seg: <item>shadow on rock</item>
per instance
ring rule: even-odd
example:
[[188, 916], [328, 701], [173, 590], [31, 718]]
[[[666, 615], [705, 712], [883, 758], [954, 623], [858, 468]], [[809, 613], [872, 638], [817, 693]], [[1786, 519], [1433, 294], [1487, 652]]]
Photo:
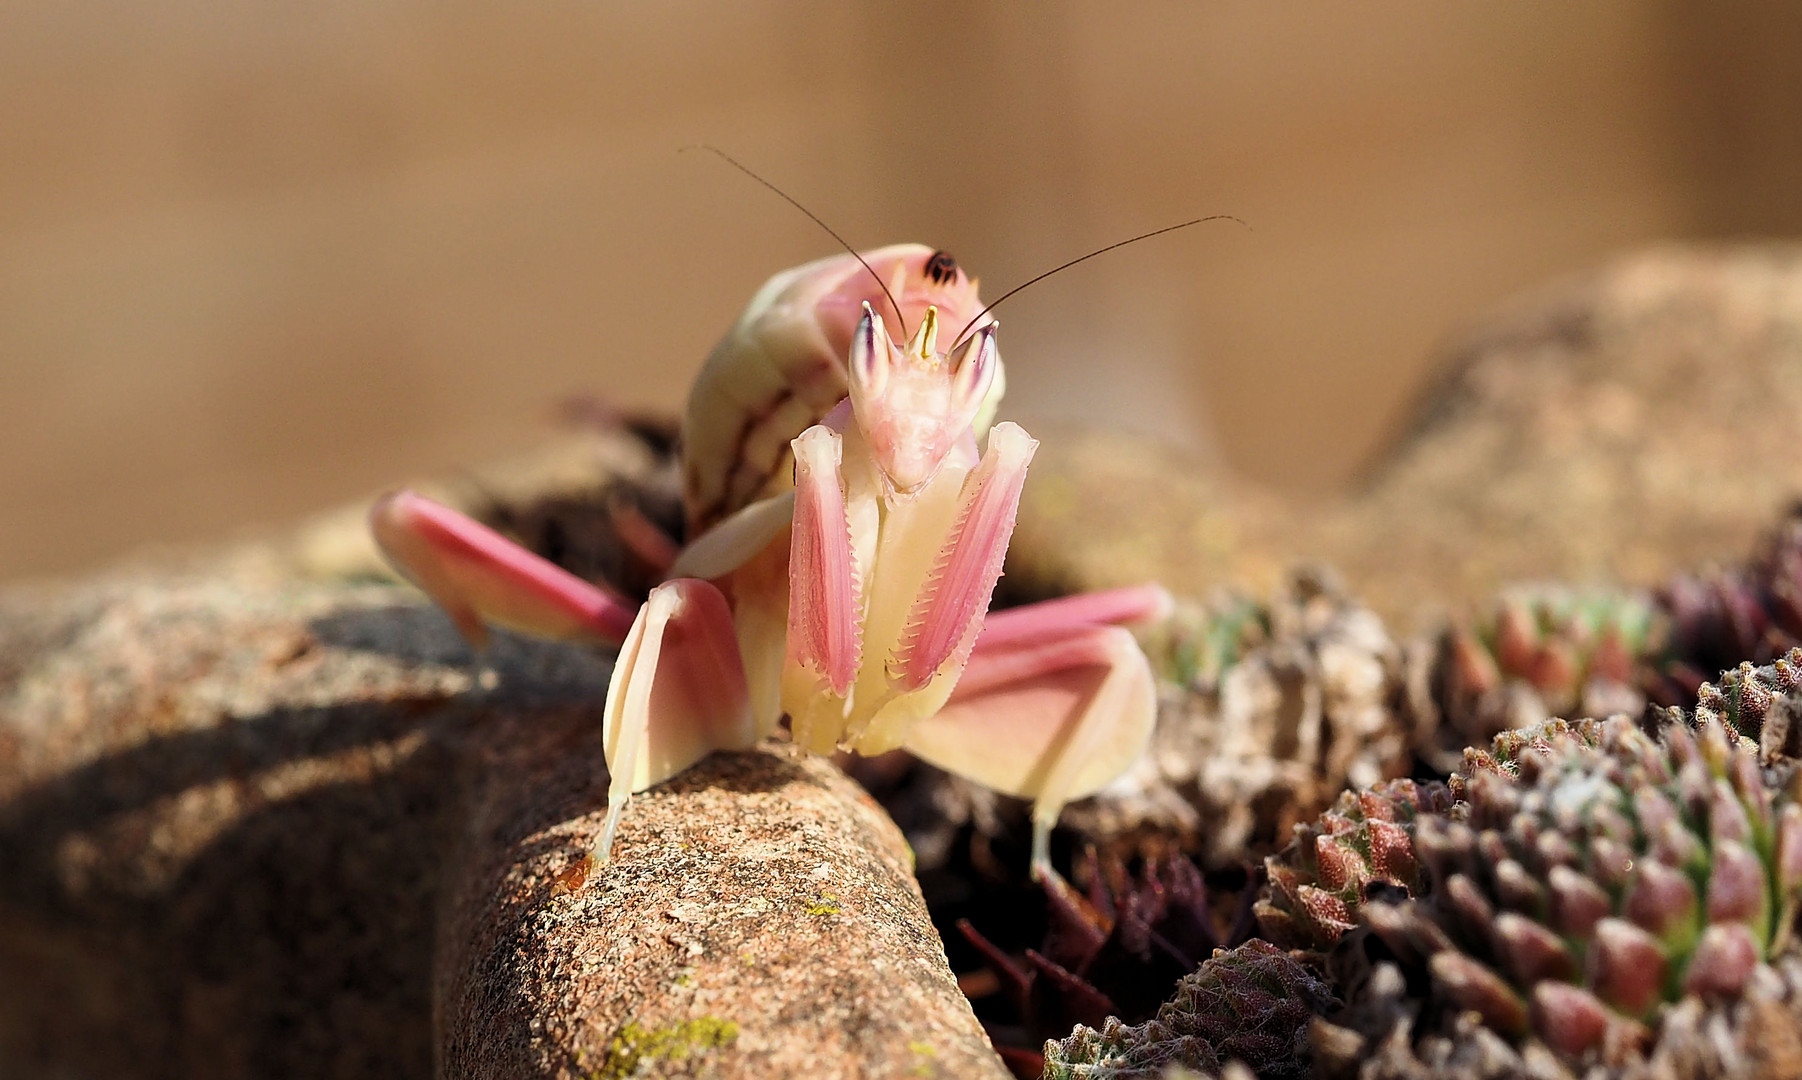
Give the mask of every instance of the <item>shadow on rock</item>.
[[[288, 706], [171, 731], [193, 687], [172, 685], [154, 710], [128, 699], [98, 722], [128, 726], [136, 741], [20, 789], [0, 809], [0, 1075], [147, 1077], [428, 1077], [433, 1071], [432, 980], [441, 894], [468, 824], [466, 798], [472, 780], [499, 765], [492, 747], [511, 732], [564, 765], [568, 791], [540, 791], [508, 829], [528, 837], [604, 802], [605, 773], [599, 762], [598, 711], [610, 665], [591, 653], [503, 638], [490, 658], [500, 678], [468, 693], [365, 671], [378, 653], [381, 667], [454, 664], [468, 655], [440, 615], [398, 605], [337, 611], [307, 624], [335, 692], [365, 698], [313, 707]], [[91, 724], [65, 708], [55, 723]]]
[[51, 1062], [117, 1077], [430, 1075], [429, 983], [432, 912], [449, 791], [449, 757], [440, 728], [457, 723], [463, 710], [437, 702], [284, 710], [209, 730], [159, 738], [81, 767], [11, 803], [0, 822], [1, 905], [0, 982], [19, 995], [0, 1009], [3, 1057]]

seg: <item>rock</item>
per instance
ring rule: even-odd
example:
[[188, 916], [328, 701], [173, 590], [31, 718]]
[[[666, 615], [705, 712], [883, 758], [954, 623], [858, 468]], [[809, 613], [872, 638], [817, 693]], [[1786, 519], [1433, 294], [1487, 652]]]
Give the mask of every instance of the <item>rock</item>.
[[[459, 873], [441, 924], [438, 978], [440, 1075], [462, 1077], [688, 1075], [703, 1060], [709, 1077], [1007, 1076], [955, 983], [913, 877], [904, 840], [873, 800], [826, 760], [776, 745], [750, 754], [721, 755], [631, 802], [610, 864], [573, 892], [562, 884], [600, 829], [600, 814], [577, 815], [591, 786], [588, 752], [598, 752], [598, 733], [586, 732], [578, 756], [553, 733], [512, 723], [488, 737]], [[546, 828], [542, 806], [553, 789], [572, 802], [570, 819]]]
[[290, 585], [245, 579], [142, 580], [128, 576], [0, 599], [0, 635], [8, 661], [0, 692], [0, 1040], [8, 1076], [428, 1075], [431, 1069], [430, 988], [433, 911], [449, 805], [447, 734], [475, 719], [461, 649], [447, 627], [391, 589]]
[[1487, 317], [1445, 351], [1438, 378], [1359, 489], [1337, 498], [1288, 499], [1250, 489], [1214, 461], [1123, 434], [1046, 430], [1025, 494], [1009, 572], [1022, 596], [1157, 578], [1190, 596], [1224, 584], [1262, 594], [1277, 586], [1285, 567], [1314, 560], [1330, 564], [1382, 617], [1405, 627], [1424, 605], [1457, 610], [1486, 601], [1509, 584], [1545, 580], [1649, 586], [1710, 561], [1738, 559], [1802, 491], [1802, 460], [1791, 447], [1802, 426], [1802, 246], [1769, 244], [1712, 249], [1672, 247], [1649, 250], [1546, 288]]
[[1650, 585], [1711, 560], [1738, 559], [1802, 491], [1802, 459], [1793, 450], [1802, 422], [1802, 246], [1770, 244], [1713, 249], [1673, 247], [1649, 250], [1528, 297], [1493, 316], [1449, 351], [1439, 383], [1424, 396], [1411, 425], [1350, 506], [1323, 523], [1306, 553], [1328, 559], [1384, 613], [1409, 612], [1418, 604], [1463, 605], [1483, 600], [1511, 582], [1549, 580]]
[[1034, 426], [1040, 445], [1023, 492], [1016, 530], [998, 595], [1007, 600], [1031, 600], [1075, 591], [1158, 580], [1179, 595], [1200, 596], [1224, 582], [1259, 593], [1279, 586], [1287, 567], [1281, 550], [1267, 544], [1271, 532], [1288, 521], [1288, 506], [1230, 476], [1217, 460], [1134, 435], [1065, 424]]
[[772, 750], [721, 758], [636, 800], [625, 818], [615, 863], [578, 890], [558, 895], [554, 878], [584, 849], [605, 805], [597, 717], [609, 665], [584, 651], [503, 638], [490, 658], [498, 677], [478, 680], [446, 620], [409, 592], [382, 584], [307, 582], [281, 572], [282, 558], [244, 556], [211, 573], [131, 572], [0, 596], [0, 1074], [10, 1077], [431, 1076], [554, 1076], [667, 1075], [886, 1075], [1005, 1076], [953, 980], [908, 868], [905, 844], [864, 794], [827, 764]]

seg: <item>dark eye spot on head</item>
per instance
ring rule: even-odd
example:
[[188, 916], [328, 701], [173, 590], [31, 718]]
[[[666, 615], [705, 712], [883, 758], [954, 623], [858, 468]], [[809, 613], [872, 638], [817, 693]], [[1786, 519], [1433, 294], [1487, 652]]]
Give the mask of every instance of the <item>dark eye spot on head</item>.
[[943, 284], [956, 278], [958, 270], [955, 258], [946, 251], [938, 250], [931, 255], [924, 266], [924, 274], [933, 284]]

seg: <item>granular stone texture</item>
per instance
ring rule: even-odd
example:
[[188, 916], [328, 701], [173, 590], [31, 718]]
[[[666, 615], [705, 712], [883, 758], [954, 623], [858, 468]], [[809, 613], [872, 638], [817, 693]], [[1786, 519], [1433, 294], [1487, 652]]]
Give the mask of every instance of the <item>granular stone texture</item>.
[[471, 807], [464, 853], [441, 927], [437, 992], [442, 1075], [459, 1077], [689, 1075], [728, 1077], [1007, 1076], [957, 988], [912, 876], [905, 843], [879, 806], [827, 761], [775, 745], [751, 754], [721, 755], [631, 802], [608, 864], [574, 884], [602, 817], [583, 761], [598, 750], [598, 732], [576, 747], [551, 745], [553, 734], [507, 725], [492, 732]]
[[479, 678], [446, 620], [411, 593], [389, 585], [307, 582], [276, 571], [283, 559], [243, 556], [211, 572], [123, 572], [79, 585], [0, 594], [0, 1077], [86, 1077], [765, 1076], [1005, 1075], [954, 983], [907, 866], [905, 844], [868, 799], [827, 764], [769, 751], [719, 758], [633, 802], [611, 865], [575, 891], [559, 892], [554, 878], [584, 849], [605, 801], [597, 717], [610, 667], [603, 656], [502, 637]]
[[1044, 442], [1024, 494], [1006, 588], [1024, 596], [1152, 579], [1190, 596], [1225, 583], [1261, 594], [1276, 586], [1285, 567], [1314, 559], [1334, 566], [1377, 613], [1406, 630], [1421, 608], [1464, 610], [1521, 581], [1610, 582], [1648, 587], [1711, 562], [1733, 560], [1802, 492], [1802, 459], [1792, 447], [1802, 424], [1802, 245], [1653, 248], [1548, 287], [1492, 313], [1446, 348], [1439, 379], [1423, 395], [1392, 447], [1373, 462], [1360, 489], [1343, 497], [1284, 498], [1250, 489], [1215, 461], [1124, 435], [1034, 429]]
[[1742, 556], [1745, 547], [1802, 492], [1802, 457], [1794, 452], [1795, 433], [1802, 430], [1802, 246], [1771, 244], [1712, 249], [1672, 247], [1645, 251], [1544, 290], [1494, 315], [1449, 351], [1441, 380], [1421, 401], [1412, 424], [1344, 513], [1299, 520], [1292, 534], [1343, 572], [1384, 613], [1409, 612], [1418, 604], [1471, 604], [1516, 581], [1548, 580], [1656, 585], [1674, 572]]
[[[422, 1076], [431, 1068], [429, 964], [442, 816], [453, 793], [442, 784], [447, 732], [472, 718], [454, 637], [391, 589], [273, 586], [243, 580], [113, 580], [0, 600], [6, 669], [0, 692], [0, 1071], [11, 1076], [218, 1077], [266, 1075]], [[396, 638], [414, 629], [410, 656], [382, 652], [379, 641], [391, 624]]]

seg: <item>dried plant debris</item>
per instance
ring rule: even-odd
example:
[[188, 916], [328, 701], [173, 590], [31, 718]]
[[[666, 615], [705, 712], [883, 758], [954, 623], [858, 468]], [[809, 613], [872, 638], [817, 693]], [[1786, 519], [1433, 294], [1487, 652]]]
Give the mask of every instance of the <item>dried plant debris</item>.
[[[1665, 594], [1542, 585], [1510, 591], [1480, 620], [1401, 646], [1371, 611], [1349, 597], [1323, 570], [1298, 572], [1286, 592], [1268, 605], [1230, 594], [1181, 605], [1172, 620], [1148, 634], [1147, 648], [1163, 675], [1161, 719], [1149, 753], [1108, 790], [1065, 811], [1065, 835], [1127, 854], [1197, 853], [1207, 868], [1231, 867], [1267, 855], [1346, 787], [1365, 787], [1399, 775], [1441, 775], [1459, 768], [1466, 746], [1482, 746], [1499, 733], [1543, 726], [1554, 716], [1636, 715], [1670, 686], [1699, 630], [1678, 632], [1682, 619]], [[953, 846], [975, 835], [990, 841], [1018, 830], [1022, 817], [1005, 801], [940, 775], [917, 770], [884, 801], [901, 816], [926, 869], [941, 865]], [[1738, 580], [1756, 581], [1763, 627], [1780, 625], [1802, 587], [1802, 518], [1786, 523]]]
[[1334, 806], [1309, 825], [1301, 827], [1287, 849], [1266, 859], [1268, 896], [1256, 905], [1256, 917], [1262, 933], [1275, 943], [1291, 948], [1326, 951], [1357, 925], [1356, 910], [1375, 889], [1400, 890], [1402, 895], [1425, 895], [1427, 883], [1414, 846], [1415, 823], [1423, 815], [1450, 813], [1453, 801], [1445, 785], [1398, 778], [1371, 789], [1343, 792]]
[[1147, 1023], [1130, 1026], [1110, 1017], [1100, 1029], [1078, 1025], [1066, 1039], [1046, 1043], [1044, 1080], [1073, 1080], [1104, 1077], [1110, 1080], [1157, 1080], [1175, 1066], [1218, 1076], [1229, 1062], [1239, 1061], [1267, 1080], [1306, 1077], [1310, 1069], [1309, 1023], [1339, 1005], [1328, 986], [1316, 973], [1270, 943], [1255, 939], [1231, 950], [1221, 950], [1180, 982], [1175, 995]]
[[1040, 882], [1047, 918], [1038, 948], [1013, 946], [1015, 925], [997, 921], [986, 926], [987, 934], [967, 920], [958, 922], [959, 934], [974, 947], [990, 977], [965, 981], [986, 987], [997, 1000], [981, 1010], [995, 1043], [1035, 1051], [1047, 1040], [1080, 1024], [1100, 1026], [1111, 1016], [1134, 1022], [1152, 1017], [1180, 981], [1220, 947], [1243, 940], [1251, 930], [1248, 904], [1253, 892], [1211, 889], [1197, 865], [1183, 857], [1143, 863], [1135, 874], [1115, 857], [1091, 850], [1084, 866], [1087, 888], [1080, 891], [1055, 873]]
[[[1405, 705], [1403, 653], [1373, 612], [1351, 599], [1321, 570], [1299, 572], [1277, 602], [1266, 604], [1223, 593], [1205, 602], [1182, 601], [1172, 619], [1146, 631], [1146, 651], [1160, 675], [1160, 716], [1151, 747], [1130, 772], [1097, 796], [1070, 805], [1063, 815], [1054, 850], [1079, 852], [1090, 844], [1123, 859], [1163, 859], [1180, 852], [1197, 856], [1208, 871], [1241, 869], [1287, 842], [1295, 826], [1312, 818], [1348, 785], [1374, 784], [1409, 771], [1417, 736]], [[1022, 847], [1029, 830], [1024, 804], [952, 777], [901, 753], [873, 759], [841, 758], [841, 764], [870, 789], [901, 825], [916, 853], [923, 882], [962, 864], [986, 879], [1001, 880], [998, 853]]]
[[1025, 864], [1015, 852], [1030, 852], [1030, 804], [957, 777], [899, 750], [869, 758], [842, 751], [833, 760], [876, 798], [902, 830], [915, 854], [916, 871], [925, 886], [931, 876], [943, 873], [977, 877], [994, 883], [1019, 881], [1024, 879]]
[[1063, 823], [1087, 840], [1119, 850], [1156, 851], [1160, 842], [1200, 853], [1204, 866], [1233, 866], [1282, 845], [1296, 825], [1309, 820], [1348, 786], [1366, 786], [1408, 772], [1416, 739], [1404, 710], [1403, 652], [1374, 613], [1351, 598], [1323, 570], [1299, 572], [1283, 595], [1259, 611], [1224, 603], [1218, 625], [1180, 628], [1169, 637], [1175, 648], [1160, 650], [1170, 671], [1190, 681], [1168, 684], [1151, 750], [1129, 773], [1101, 794], [1067, 809]]
[[[1357, 913], [1365, 928], [1343, 936], [1332, 960], [1349, 1003], [1343, 1014], [1315, 1025], [1315, 1049], [1326, 1074], [1364, 1077], [1577, 1075], [1671, 1077], [1786, 1075], [1756, 1071], [1778, 1044], [1796, 1046], [1798, 999], [1789, 956], [1802, 888], [1802, 813], [1789, 770], [1762, 769], [1753, 748], [1705, 712], [1694, 726], [1671, 726], [1657, 739], [1624, 717], [1504, 735], [1490, 752], [1472, 753], [1454, 789], [1465, 800], [1455, 813], [1421, 815], [1414, 826], [1414, 853], [1432, 886], [1425, 896], [1369, 894]], [[1784, 1029], [1786, 1042], [1755, 1034], [1773, 1026]]]

